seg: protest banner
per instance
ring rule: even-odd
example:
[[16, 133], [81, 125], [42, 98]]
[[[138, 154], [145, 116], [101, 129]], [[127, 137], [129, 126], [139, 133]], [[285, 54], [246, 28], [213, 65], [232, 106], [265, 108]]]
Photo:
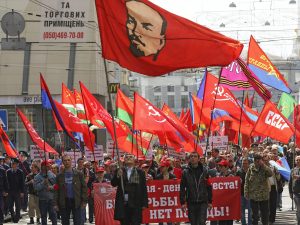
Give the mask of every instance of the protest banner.
[[179, 159], [184, 159], [185, 157], [185, 151], [182, 147], [180, 150], [181, 151], [177, 151], [173, 148], [168, 148], [169, 157], [171, 157]]
[[[30, 145], [30, 156], [31, 160], [45, 160], [45, 151], [40, 149], [37, 145]], [[50, 153], [46, 152], [46, 159], [49, 159], [49, 154]]]
[[[94, 154], [93, 152], [89, 150], [85, 147], [85, 156], [87, 161], [92, 161], [97, 160], [95, 161], [103, 160], [103, 147], [102, 145], [98, 145], [94, 147]], [[95, 160], [94, 158], [95, 155]]]
[[[228, 136], [210, 136], [209, 139], [209, 145], [207, 149], [208, 150], [212, 150], [212, 148], [217, 148], [221, 151], [223, 151], [227, 150], [228, 146]], [[206, 143], [200, 143], [200, 145], [202, 149], [206, 149]]]
[[208, 210], [208, 216], [209, 220], [213, 221], [218, 220], [239, 220], [241, 215], [241, 207], [240, 203], [241, 191], [241, 182], [240, 177], [230, 176], [232, 177], [220, 177], [210, 178], [209, 181], [212, 187], [213, 197], [213, 203], [212, 201], [213, 208], [210, 210]]
[[[149, 207], [143, 211], [143, 223], [176, 222], [184, 222], [188, 221], [187, 212], [184, 212], [181, 208], [179, 197], [180, 185], [180, 180], [151, 180], [147, 182], [148, 198]], [[240, 177], [217, 177], [209, 179], [213, 192], [213, 206], [211, 210], [208, 210], [208, 220], [236, 220], [240, 219]], [[116, 189], [108, 184], [97, 184], [97, 194], [95, 194], [95, 200], [96, 224], [108, 224], [112, 223]], [[101, 223], [97, 223], [97, 220], [101, 221]]]
[[94, 205], [95, 211], [94, 209], [95, 215], [95, 224], [116, 225], [120, 225], [119, 221], [114, 220], [114, 204], [116, 192], [116, 188], [112, 187], [109, 183], [95, 183], [93, 184], [94, 196]]

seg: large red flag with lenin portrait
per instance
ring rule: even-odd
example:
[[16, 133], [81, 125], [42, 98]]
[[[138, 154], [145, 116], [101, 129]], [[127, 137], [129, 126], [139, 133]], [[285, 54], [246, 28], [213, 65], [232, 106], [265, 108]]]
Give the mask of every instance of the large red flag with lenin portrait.
[[96, 0], [96, 7], [101, 38], [102, 54], [104, 58], [117, 62], [123, 67], [136, 72], [152, 76], [159, 76], [179, 69], [212, 66], [226, 66], [238, 57], [243, 49], [243, 45], [239, 41], [232, 39], [198, 24], [171, 13], [156, 5], [147, 0]]
[[290, 139], [294, 133], [294, 129], [295, 129], [291, 123], [283, 116], [274, 104], [270, 101], [266, 101], [266, 103], [257, 121], [253, 130], [253, 132], [257, 133], [264, 136], [267, 136], [284, 143], [288, 143]]

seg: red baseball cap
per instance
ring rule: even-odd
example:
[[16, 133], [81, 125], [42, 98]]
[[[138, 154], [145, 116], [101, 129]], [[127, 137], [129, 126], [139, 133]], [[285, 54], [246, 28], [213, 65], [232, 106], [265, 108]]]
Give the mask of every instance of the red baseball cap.
[[96, 173], [103, 172], [106, 170], [102, 167], [99, 167], [96, 169]]
[[228, 161], [224, 159], [222, 159], [218, 164], [218, 165], [223, 166], [228, 166]]
[[170, 167], [170, 163], [167, 161], [161, 161], [160, 163], [160, 167]]
[[151, 167], [149, 165], [145, 163], [146, 164], [142, 164], [141, 167], [142, 168]]
[[45, 160], [41, 162], [41, 166], [50, 166], [51, 165], [48, 160]]
[[111, 160], [107, 160], [104, 164], [104, 165], [108, 166], [112, 164], [112, 161]]
[[146, 159], [144, 155], [138, 157], [138, 161], [145, 161]]

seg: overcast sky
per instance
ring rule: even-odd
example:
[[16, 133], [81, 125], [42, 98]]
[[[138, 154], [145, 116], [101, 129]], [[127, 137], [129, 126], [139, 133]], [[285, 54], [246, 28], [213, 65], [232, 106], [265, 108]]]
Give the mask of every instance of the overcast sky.
[[[235, 8], [230, 8], [229, 5], [233, 0], [150, 0], [154, 3], [171, 12], [189, 19], [200, 24], [222, 33], [225, 35], [239, 40], [245, 44], [245, 51], [247, 50], [247, 46], [250, 35], [252, 35], [259, 41], [261, 41], [261, 47], [269, 54], [285, 58], [292, 55], [293, 44], [296, 37], [297, 36], [295, 30], [297, 27], [297, 5], [290, 5], [288, 0], [234, 0], [237, 7]], [[267, 21], [271, 24], [268, 26], [264, 26]], [[225, 27], [220, 27], [221, 23], [225, 24]]]

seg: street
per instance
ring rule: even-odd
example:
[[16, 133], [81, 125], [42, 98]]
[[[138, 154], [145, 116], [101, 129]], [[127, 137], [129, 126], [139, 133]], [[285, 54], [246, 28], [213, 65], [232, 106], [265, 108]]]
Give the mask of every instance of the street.
[[[293, 212], [292, 209], [292, 202], [289, 196], [287, 184], [284, 188], [284, 190], [282, 198], [282, 211], [277, 211], [276, 221], [275, 224], [278, 225], [295, 225], [296, 223], [295, 208]], [[23, 215], [21, 220], [20, 220], [18, 224], [23, 225], [27, 225], [27, 224], [29, 221], [27, 214], [25, 215]], [[15, 223], [7, 222], [9, 223], [4, 223], [8, 225], [12, 225]], [[234, 225], [241, 224], [240, 222], [234, 222]], [[61, 224], [59, 220], [58, 225], [60, 225]], [[84, 223], [88, 225], [91, 223]], [[52, 223], [47, 223], [50, 224]], [[101, 225], [103, 224], [98, 224]]]

